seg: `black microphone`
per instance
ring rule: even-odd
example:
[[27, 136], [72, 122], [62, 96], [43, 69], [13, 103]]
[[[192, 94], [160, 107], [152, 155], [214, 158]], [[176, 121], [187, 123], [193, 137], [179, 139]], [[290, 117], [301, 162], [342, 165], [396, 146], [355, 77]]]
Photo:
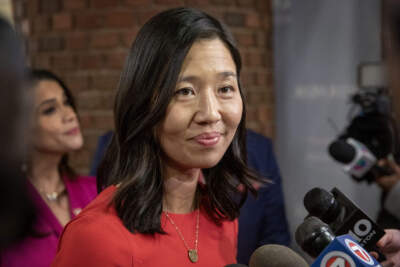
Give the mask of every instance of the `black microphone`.
[[356, 181], [360, 181], [365, 180], [368, 182], [373, 182], [376, 178], [392, 174], [393, 172], [390, 168], [378, 166], [377, 162], [379, 159], [366, 145], [359, 141], [353, 138], [349, 138], [345, 139], [340, 139], [336, 140], [330, 144], [328, 150], [330, 155], [339, 163], [343, 164], [343, 168], [344, 172], [352, 176]]
[[303, 258], [295, 252], [289, 248], [281, 245], [271, 244], [267, 244], [269, 245], [264, 245], [256, 249], [251, 256], [249, 263], [249, 267], [307, 267], [309, 266]]
[[313, 188], [304, 196], [304, 205], [311, 216], [317, 217], [327, 224], [329, 225], [335, 235], [340, 235], [349, 234], [366, 249], [369, 251], [376, 249], [375, 245], [380, 238], [384, 235], [384, 230], [382, 229], [360, 209], [357, 205], [344, 195], [341, 191], [336, 188], [334, 188], [329, 192], [321, 188]]
[[377, 159], [373, 153], [362, 143], [352, 138], [348, 138], [345, 140], [340, 139], [331, 143], [328, 149], [330, 154], [334, 159], [340, 163], [344, 164], [343, 169], [345, 172], [353, 176], [357, 180], [362, 180], [363, 178], [372, 167], [376, 165]]
[[316, 217], [311, 216], [306, 218], [302, 224], [300, 224], [296, 231], [295, 235], [296, 241], [303, 250], [316, 259], [310, 267], [332, 266], [361, 267], [366, 266], [373, 267], [380, 267], [379, 263], [349, 235], [335, 236], [329, 226]]
[[296, 230], [295, 234], [295, 238], [298, 245], [309, 255], [314, 258], [315, 258], [334, 240], [335, 236], [333, 232], [329, 227], [329, 226], [316, 217], [312, 216], [305, 218], [302, 224], [300, 224]]

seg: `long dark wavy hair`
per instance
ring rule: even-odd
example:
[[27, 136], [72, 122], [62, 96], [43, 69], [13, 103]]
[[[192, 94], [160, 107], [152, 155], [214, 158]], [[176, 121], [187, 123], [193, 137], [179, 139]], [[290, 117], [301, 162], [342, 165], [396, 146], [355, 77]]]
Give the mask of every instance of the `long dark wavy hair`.
[[173, 95], [182, 64], [193, 43], [200, 40], [220, 39], [228, 48], [236, 65], [240, 93], [243, 103], [243, 115], [232, 142], [221, 160], [216, 166], [203, 170], [205, 181], [205, 187], [198, 187], [200, 205], [217, 225], [223, 220], [232, 220], [238, 217], [240, 208], [247, 196], [248, 191], [257, 194], [251, 183], [259, 178], [246, 166], [246, 137], [245, 120], [246, 116], [245, 97], [240, 83], [241, 57], [230, 32], [216, 19], [197, 9], [180, 7], [162, 12], [150, 19], [141, 29], [132, 45], [122, 72], [114, 106], [115, 122], [115, 133], [98, 170], [98, 191], [112, 184], [119, 184], [113, 200], [117, 213], [129, 231], [147, 234], [164, 233], [160, 223], [162, 210], [163, 188], [163, 166], [162, 149], [156, 137], [156, 128], [166, 115], [166, 110]]
[[[67, 99], [74, 111], [78, 115], [77, 110], [74, 98], [70, 90], [66, 85], [57, 75], [52, 72], [48, 70], [42, 69], [31, 69], [29, 72], [29, 78], [32, 86], [36, 86], [39, 82], [45, 80], [54, 81], [58, 83], [62, 89]], [[61, 159], [58, 168], [61, 175], [66, 175], [67, 178], [72, 180], [76, 179], [77, 175], [74, 169], [69, 165], [68, 154], [65, 154]]]

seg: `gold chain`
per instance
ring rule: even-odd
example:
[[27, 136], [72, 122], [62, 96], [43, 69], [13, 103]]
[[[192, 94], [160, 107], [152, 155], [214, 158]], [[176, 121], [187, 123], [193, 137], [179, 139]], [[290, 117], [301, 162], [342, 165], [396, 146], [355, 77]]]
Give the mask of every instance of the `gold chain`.
[[196, 226], [195, 235], [195, 244], [194, 249], [190, 249], [186, 241], [183, 236], [182, 232], [180, 230], [166, 211], [164, 212], [166, 216], [171, 223], [175, 228], [178, 234], [183, 242], [185, 246], [188, 251], [188, 256], [191, 262], [192, 261], [193, 263], [197, 262], [198, 258], [198, 246], [199, 226], [199, 209], [198, 207], [197, 212]]

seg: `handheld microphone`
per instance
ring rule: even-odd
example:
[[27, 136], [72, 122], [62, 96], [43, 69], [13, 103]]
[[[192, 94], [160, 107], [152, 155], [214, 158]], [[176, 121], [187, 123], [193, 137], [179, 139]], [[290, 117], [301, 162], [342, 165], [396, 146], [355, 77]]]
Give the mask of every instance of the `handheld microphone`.
[[309, 266], [303, 258], [299, 255], [289, 248], [281, 245], [271, 244], [267, 244], [269, 245], [264, 245], [256, 249], [251, 256], [249, 263], [249, 267], [307, 267]]
[[392, 174], [392, 171], [386, 168], [377, 165], [378, 157], [374, 153], [369, 150], [367, 146], [353, 138], [349, 138], [345, 139], [340, 139], [336, 140], [330, 144], [329, 149], [329, 153], [338, 163], [344, 164], [343, 167], [344, 172], [352, 176], [355, 180], [359, 182], [363, 180], [367, 180], [369, 182], [373, 182], [375, 178], [383, 176]]
[[310, 267], [361, 267], [365, 266], [372, 267], [381, 267], [381, 265], [360, 245], [349, 235], [344, 235], [336, 237], [334, 236], [332, 231], [327, 224], [324, 223], [316, 217], [312, 216], [305, 219], [303, 223], [297, 228], [295, 235], [296, 241], [303, 250], [316, 259]]
[[377, 163], [377, 159], [371, 151], [363, 144], [355, 139], [351, 138], [347, 138], [346, 140], [339, 139], [331, 143], [329, 147], [329, 154], [337, 161], [344, 164], [343, 169], [345, 172], [353, 176], [356, 180], [361, 180], [364, 175]]
[[327, 224], [329, 225], [335, 235], [342, 235], [347, 234], [351, 236], [365, 248], [369, 251], [376, 249], [375, 245], [378, 241], [385, 233], [383, 229], [381, 228], [360, 209], [357, 205], [344, 195], [341, 191], [336, 188], [334, 188], [329, 192], [321, 188], [313, 188], [304, 196], [304, 205], [311, 216], [317, 217]]

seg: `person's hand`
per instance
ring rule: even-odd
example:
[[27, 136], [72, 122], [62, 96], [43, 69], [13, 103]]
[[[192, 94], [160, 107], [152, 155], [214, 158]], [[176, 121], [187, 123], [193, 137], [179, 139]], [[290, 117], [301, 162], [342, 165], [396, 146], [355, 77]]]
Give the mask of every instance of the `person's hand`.
[[[385, 255], [386, 259], [385, 261], [380, 263], [382, 267], [400, 267], [400, 231], [396, 229], [386, 229], [385, 231], [385, 235], [378, 241], [377, 245], [380, 249], [381, 252]], [[377, 253], [373, 252], [371, 254], [375, 257], [377, 257]]]
[[385, 166], [389, 167], [394, 173], [392, 175], [384, 176], [378, 178], [374, 181], [382, 188], [383, 191], [388, 192], [389, 192], [398, 181], [400, 181], [400, 166], [396, 164], [394, 160], [390, 158], [388, 159], [379, 160], [378, 165], [382, 167]]

